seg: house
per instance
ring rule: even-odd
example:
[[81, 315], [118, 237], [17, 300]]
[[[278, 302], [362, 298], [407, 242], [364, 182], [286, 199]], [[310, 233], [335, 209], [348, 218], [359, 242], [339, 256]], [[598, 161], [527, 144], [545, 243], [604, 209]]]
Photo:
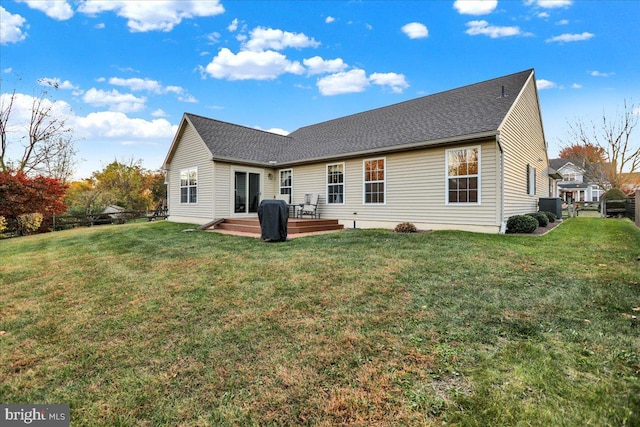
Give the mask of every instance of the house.
[[568, 159], [559, 158], [549, 160], [550, 166], [558, 171], [562, 175], [562, 179], [557, 183], [558, 187], [558, 195], [564, 202], [569, 203], [583, 202], [587, 203], [594, 202], [599, 202], [604, 190], [596, 183], [590, 182], [584, 169], [577, 165], [577, 161], [572, 161]]
[[256, 217], [259, 201], [287, 194], [292, 204], [302, 202], [306, 193], [320, 193], [319, 213], [322, 218], [332, 218], [349, 227], [355, 218], [359, 227], [393, 227], [400, 222], [408, 221], [423, 229], [455, 229], [486, 232], [503, 232], [509, 216], [537, 211], [539, 197], [550, 197], [556, 185], [549, 166], [534, 70], [521, 72], [384, 107], [303, 127], [285, 136], [185, 113], [164, 162], [168, 192], [169, 220], [203, 224], [215, 219]]

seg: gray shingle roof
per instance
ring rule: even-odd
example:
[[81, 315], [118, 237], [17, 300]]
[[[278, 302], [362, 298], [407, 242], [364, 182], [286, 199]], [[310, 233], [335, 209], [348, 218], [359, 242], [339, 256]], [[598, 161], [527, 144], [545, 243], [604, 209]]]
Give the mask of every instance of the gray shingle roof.
[[[521, 72], [400, 103], [300, 128], [285, 137], [186, 113], [215, 158], [224, 158], [266, 163], [276, 160], [279, 164], [286, 163], [303, 162], [307, 160], [351, 155], [355, 153], [390, 150], [394, 148], [411, 144], [428, 144], [452, 138], [469, 136], [496, 131], [502, 122], [533, 70]], [[502, 96], [503, 87], [506, 96]]]
[[549, 159], [549, 166], [557, 170], [567, 164], [571, 160], [561, 158], [557, 158], [555, 159]]
[[203, 117], [189, 113], [185, 114], [207, 146], [214, 157], [244, 160], [262, 163], [277, 160], [282, 156], [282, 151], [288, 144], [290, 138], [272, 133]]

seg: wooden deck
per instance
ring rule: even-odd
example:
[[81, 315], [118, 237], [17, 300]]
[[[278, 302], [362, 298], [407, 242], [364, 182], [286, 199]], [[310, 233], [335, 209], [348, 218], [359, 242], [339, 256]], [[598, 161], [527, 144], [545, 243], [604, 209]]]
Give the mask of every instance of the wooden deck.
[[[288, 235], [320, 232], [341, 230], [344, 228], [337, 220], [329, 219], [308, 219], [288, 218]], [[257, 218], [245, 218], [241, 219], [235, 218], [227, 218], [208, 230], [215, 229], [245, 233], [254, 234], [259, 237], [261, 234], [261, 230], [259, 222]]]

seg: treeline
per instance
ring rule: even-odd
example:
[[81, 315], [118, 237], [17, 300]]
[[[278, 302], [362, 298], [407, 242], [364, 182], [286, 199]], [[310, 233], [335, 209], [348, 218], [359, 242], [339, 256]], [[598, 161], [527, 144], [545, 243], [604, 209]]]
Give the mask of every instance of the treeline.
[[46, 232], [56, 228], [53, 219], [57, 216], [60, 221], [74, 217], [79, 219], [75, 222], [81, 225], [90, 225], [98, 223], [106, 208], [113, 205], [132, 216], [132, 212], [142, 213], [152, 211], [161, 211], [166, 201], [166, 189], [163, 172], [144, 169], [139, 162], [132, 161], [126, 162], [114, 161], [101, 170], [94, 172], [90, 178], [80, 181], [65, 183], [60, 179], [39, 175], [29, 175], [20, 171], [5, 170], [0, 172], [0, 235], [23, 235], [38, 232]]

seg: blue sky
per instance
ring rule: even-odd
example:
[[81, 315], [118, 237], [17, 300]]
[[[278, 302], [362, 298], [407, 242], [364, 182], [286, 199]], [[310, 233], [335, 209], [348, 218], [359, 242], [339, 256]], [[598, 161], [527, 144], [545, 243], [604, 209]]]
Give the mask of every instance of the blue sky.
[[[18, 109], [30, 104], [31, 97], [45, 88], [73, 129], [78, 152], [76, 178], [84, 178], [114, 160], [142, 160], [146, 169], [160, 168], [184, 111], [264, 130], [288, 133], [302, 126], [419, 97], [532, 68], [536, 71], [543, 120], [551, 158], [555, 156], [567, 137], [567, 123], [577, 119], [599, 120], [604, 111], [612, 116], [626, 101], [640, 104], [640, 1], [513, 0], [463, 1], [369, 1], [81, 0], [0, 0], [0, 71], [2, 97], [16, 90]], [[24, 114], [17, 111], [13, 137], [17, 139]]]

